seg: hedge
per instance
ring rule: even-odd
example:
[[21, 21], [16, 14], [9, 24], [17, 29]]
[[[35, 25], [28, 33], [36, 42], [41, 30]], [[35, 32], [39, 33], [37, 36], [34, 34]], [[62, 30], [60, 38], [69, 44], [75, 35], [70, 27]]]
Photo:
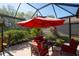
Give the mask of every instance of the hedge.
[[[30, 34], [27, 30], [18, 30], [14, 29], [16, 30], [12, 29], [14, 30], [9, 30], [4, 32], [4, 37], [7, 37], [9, 39], [10, 43], [11, 44], [15, 44], [19, 42], [30, 40], [32, 39], [31, 35]], [[1, 36], [1, 32], [0, 35]], [[0, 37], [0, 38], [1, 38], [2, 37]], [[8, 43], [8, 42], [7, 41], [7, 43]]]

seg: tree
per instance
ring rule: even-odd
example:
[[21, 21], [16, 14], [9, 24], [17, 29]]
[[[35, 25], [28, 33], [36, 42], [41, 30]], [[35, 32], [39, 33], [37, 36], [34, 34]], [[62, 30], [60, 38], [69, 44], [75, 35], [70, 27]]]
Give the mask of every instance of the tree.
[[[10, 15], [11, 16], [15, 16], [16, 11], [13, 6], [8, 5], [7, 7], [3, 6], [4, 7], [0, 8], [0, 13], [3, 14]], [[16, 17], [21, 18], [25, 18], [27, 21], [27, 19], [31, 19], [32, 15], [33, 16], [34, 18], [36, 15], [36, 13], [34, 16], [33, 15], [35, 13], [33, 11], [27, 11], [26, 13], [18, 11], [17, 15], [16, 16]], [[4, 20], [5, 18], [5, 22], [7, 26], [13, 28], [17, 27], [16, 24], [16, 22], [20, 21], [22, 21], [17, 19], [7, 18], [5, 16]]]
[[13, 6], [8, 5], [7, 10], [9, 15], [11, 16], [15, 16], [15, 12], [17, 11], [15, 11]]
[[[0, 13], [3, 14], [13, 16], [15, 11], [14, 11], [13, 7], [9, 6], [7, 7], [3, 6], [0, 10]], [[12, 19], [8, 18], [3, 17], [5, 18], [4, 19], [6, 26], [10, 26], [10, 24], [12, 28], [12, 26], [14, 21]]]
[[33, 14], [35, 13], [32, 11], [27, 11], [25, 15], [26, 20], [27, 19], [30, 19], [32, 16], [34, 17], [35, 17], [35, 15], [33, 16]]

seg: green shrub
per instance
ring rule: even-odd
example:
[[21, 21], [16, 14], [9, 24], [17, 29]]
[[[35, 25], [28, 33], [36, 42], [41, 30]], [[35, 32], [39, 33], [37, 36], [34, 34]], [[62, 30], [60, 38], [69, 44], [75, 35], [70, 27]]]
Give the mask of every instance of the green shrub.
[[66, 42], [69, 42], [69, 37], [65, 36], [60, 38], [62, 39]]
[[21, 30], [9, 30], [5, 32], [4, 31], [4, 35], [10, 35], [10, 41], [11, 39], [10, 43], [12, 44], [16, 44], [14, 43], [20, 42], [24, 40], [28, 40], [25, 38], [29, 38], [30, 36], [28, 32], [29, 31]]
[[55, 41], [57, 37], [48, 35], [45, 35], [45, 37], [48, 41], [49, 40]]
[[[6, 28], [4, 34], [4, 38], [5, 36], [9, 37], [10, 43], [11, 44], [13, 44], [24, 41], [31, 40], [40, 33], [37, 31], [40, 30], [35, 28], [29, 29], [17, 29], [19, 28], [16, 29]], [[1, 32], [0, 35], [1, 37]]]
[[55, 45], [59, 46], [63, 45], [63, 44], [65, 41], [63, 39], [59, 38], [55, 40], [57, 41], [56, 42]]
[[34, 28], [30, 29], [30, 36], [33, 38], [39, 34], [40, 33], [39, 30], [41, 31], [41, 29], [37, 28]]
[[77, 39], [79, 45], [79, 36], [77, 36]]

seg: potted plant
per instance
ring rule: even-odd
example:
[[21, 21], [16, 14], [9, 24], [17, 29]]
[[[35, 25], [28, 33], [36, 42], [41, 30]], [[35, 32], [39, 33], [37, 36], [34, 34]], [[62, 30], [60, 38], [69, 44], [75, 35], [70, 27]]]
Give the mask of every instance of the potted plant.
[[57, 39], [56, 40], [55, 45], [58, 46], [60, 46], [64, 44], [64, 40], [59, 38]]

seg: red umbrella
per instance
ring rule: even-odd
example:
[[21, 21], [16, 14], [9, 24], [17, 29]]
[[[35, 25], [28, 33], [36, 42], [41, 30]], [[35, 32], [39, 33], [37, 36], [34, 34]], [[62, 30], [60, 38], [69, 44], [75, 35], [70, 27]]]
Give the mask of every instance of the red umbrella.
[[18, 22], [16, 23], [19, 25], [24, 27], [37, 28], [46, 28], [52, 26], [56, 26], [63, 25], [64, 24], [64, 20], [60, 19], [50, 18], [36, 17], [34, 18], [29, 20]]

